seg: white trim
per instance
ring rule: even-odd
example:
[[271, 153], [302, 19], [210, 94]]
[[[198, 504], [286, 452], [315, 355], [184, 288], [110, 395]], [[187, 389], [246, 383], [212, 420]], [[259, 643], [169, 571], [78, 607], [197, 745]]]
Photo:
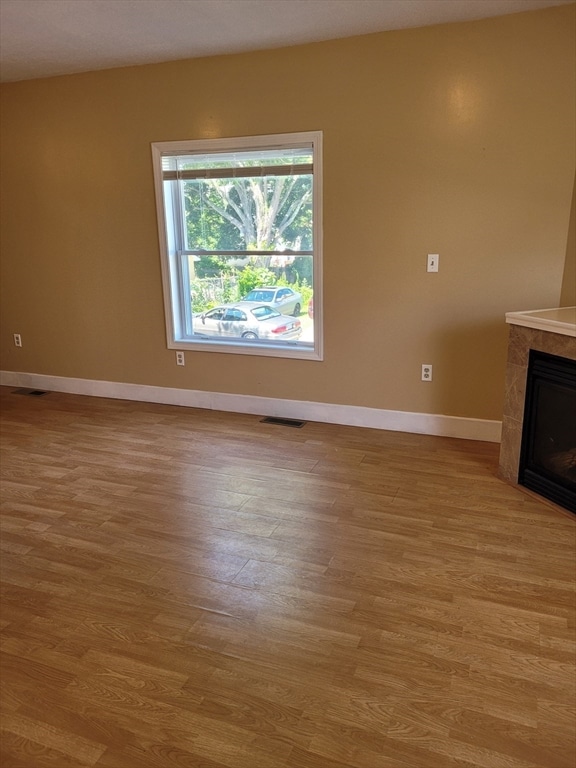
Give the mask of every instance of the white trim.
[[83, 395], [148, 402], [249, 414], [290, 418], [343, 425], [492, 442], [501, 442], [501, 421], [388, 410], [365, 407], [304, 401], [286, 400], [256, 396], [209, 392], [154, 386], [81, 379], [20, 372], [0, 371], [0, 385], [41, 389]]
[[[225, 353], [323, 361], [322, 254], [323, 226], [322, 222], [323, 154], [323, 131], [313, 131], [253, 136], [194, 139], [183, 141], [153, 142], [151, 148], [159, 243], [167, 340], [168, 349]], [[235, 339], [203, 339], [198, 335], [189, 337], [183, 313], [189, 309], [188, 287], [180, 277], [181, 263], [177, 254], [184, 251], [185, 245], [182, 241], [181, 220], [176, 226], [167, 212], [167, 207], [178, 212], [178, 201], [174, 202], [173, 193], [166, 197], [162, 162], [163, 157], [185, 154], [200, 154], [259, 149], [281, 150], [286, 148], [311, 150], [313, 154], [313, 242], [314, 338], [311, 344], [265, 342], [261, 340]]]

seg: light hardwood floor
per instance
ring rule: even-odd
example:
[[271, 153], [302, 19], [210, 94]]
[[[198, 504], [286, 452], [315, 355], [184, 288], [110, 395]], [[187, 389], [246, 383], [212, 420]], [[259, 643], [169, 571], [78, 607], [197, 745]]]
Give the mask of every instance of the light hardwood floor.
[[2, 591], [1, 638], [2, 678], [0, 764], [3, 768], [535, 768], [575, 768], [575, 662], [574, 629], [575, 521], [570, 515], [502, 482], [497, 476], [498, 445], [309, 423], [302, 430], [259, 423], [258, 417], [50, 393], [42, 398], [25, 397], [2, 387]]

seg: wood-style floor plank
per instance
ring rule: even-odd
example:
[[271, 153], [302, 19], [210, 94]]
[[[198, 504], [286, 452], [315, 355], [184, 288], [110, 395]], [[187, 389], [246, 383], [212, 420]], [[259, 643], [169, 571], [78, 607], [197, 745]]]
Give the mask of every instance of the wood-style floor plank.
[[26, 398], [1, 387], [1, 470], [0, 767], [14, 768], [574, 768], [576, 758], [575, 516], [501, 481], [497, 476], [498, 445], [310, 423], [299, 430], [261, 423], [259, 417], [51, 393], [41, 398]]

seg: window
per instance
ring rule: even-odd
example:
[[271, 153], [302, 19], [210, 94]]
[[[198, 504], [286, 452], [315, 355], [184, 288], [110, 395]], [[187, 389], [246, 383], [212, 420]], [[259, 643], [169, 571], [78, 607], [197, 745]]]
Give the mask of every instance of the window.
[[[152, 149], [159, 227], [168, 347], [322, 360], [321, 315], [321, 131], [258, 137], [154, 143]], [[307, 311], [314, 298], [314, 314]]]

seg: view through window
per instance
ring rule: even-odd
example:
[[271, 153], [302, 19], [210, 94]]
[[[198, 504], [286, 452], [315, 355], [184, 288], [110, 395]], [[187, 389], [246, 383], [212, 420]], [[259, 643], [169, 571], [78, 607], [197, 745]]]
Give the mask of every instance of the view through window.
[[156, 143], [152, 146], [156, 187], [169, 346], [182, 349], [191, 348], [321, 359], [320, 311], [321, 303], [321, 208], [321, 133], [309, 133], [245, 138]]

